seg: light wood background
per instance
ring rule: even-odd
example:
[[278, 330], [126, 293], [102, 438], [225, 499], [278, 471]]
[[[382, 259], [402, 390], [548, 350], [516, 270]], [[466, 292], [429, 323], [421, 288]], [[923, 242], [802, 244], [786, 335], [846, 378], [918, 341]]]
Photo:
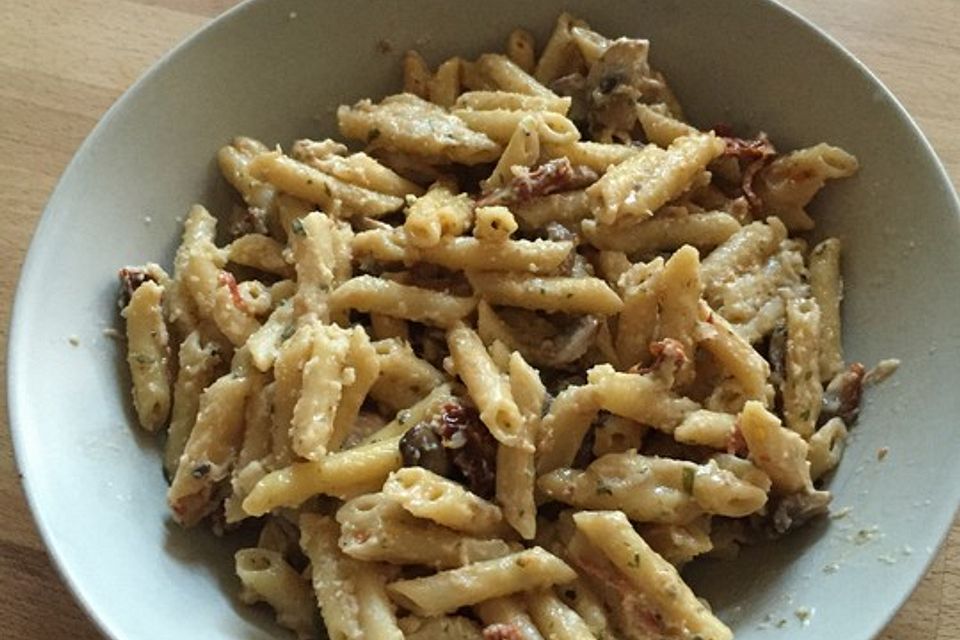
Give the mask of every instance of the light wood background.
[[[42, 207], [69, 159], [105, 110], [154, 61], [192, 31], [237, 2], [227, 0], [0, 0], [0, 165], [0, 367], [5, 365], [7, 328], [12, 295], [25, 251]], [[790, 0], [786, 3], [828, 31], [869, 66], [914, 115], [947, 166], [955, 185], [960, 186], [960, 23], [960, 0]], [[6, 397], [0, 397], [0, 532], [0, 636], [16, 640], [35, 640], [64, 637], [91, 640], [101, 637], [76, 604], [51, 565], [24, 502], [6, 428]], [[960, 640], [960, 525], [958, 521], [927, 576], [882, 636], [884, 640]]]

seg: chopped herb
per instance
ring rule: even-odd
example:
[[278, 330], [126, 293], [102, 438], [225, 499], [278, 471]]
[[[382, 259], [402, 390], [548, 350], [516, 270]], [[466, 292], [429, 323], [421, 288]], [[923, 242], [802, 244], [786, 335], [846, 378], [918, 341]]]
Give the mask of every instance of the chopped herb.
[[696, 474], [695, 470], [686, 466], [683, 470], [683, 489], [685, 493], [692, 495], [693, 491]]
[[802, 411], [800, 416], [801, 420], [805, 421], [809, 419], [811, 415], [811, 413], [809, 409], [805, 409], [807, 410]]
[[573, 292], [569, 292], [564, 296], [568, 299], [570, 299], [574, 297], [574, 293]]
[[601, 481], [597, 481], [596, 490], [597, 495], [613, 495], [613, 492], [611, 488]]
[[286, 341], [295, 334], [295, 328], [292, 324], [285, 327], [280, 337], [281, 341]]
[[542, 286], [540, 286], [539, 289], [540, 294], [542, 295], [546, 295], [547, 293], [546, 288]]
[[137, 353], [131, 355], [136, 363], [144, 365], [151, 364], [155, 363], [155, 358], [143, 354]]
[[301, 236], [306, 236], [306, 232], [303, 225], [301, 218], [295, 218], [291, 223], [291, 229], [294, 234]]
[[628, 562], [628, 566], [632, 568], [639, 568], [640, 564], [640, 553], [634, 553], [632, 559]]
[[312, 178], [307, 178], [306, 183], [308, 185], [312, 185], [313, 183], [314, 182]]

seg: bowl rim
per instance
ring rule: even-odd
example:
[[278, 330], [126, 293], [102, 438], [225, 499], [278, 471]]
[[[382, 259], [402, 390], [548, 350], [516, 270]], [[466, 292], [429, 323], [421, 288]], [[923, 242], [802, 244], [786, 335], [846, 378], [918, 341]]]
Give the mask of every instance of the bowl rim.
[[[8, 420], [14, 457], [22, 490], [45, 548], [53, 560], [53, 565], [75, 600], [100, 632], [113, 640], [124, 640], [107, 616], [96, 609], [90, 601], [81, 580], [75, 575], [37, 496], [31, 489], [34, 457], [24, 440], [25, 419], [21, 417], [21, 403], [26, 401], [26, 391], [21, 387], [19, 371], [24, 367], [27, 359], [27, 344], [20, 344], [26, 293], [31, 286], [39, 260], [37, 246], [45, 231], [54, 223], [55, 213], [50, 206], [59, 194], [67, 177], [96, 140], [137, 92], [204, 38], [239, 19], [254, 6], [270, 0], [243, 0], [238, 4], [216, 16], [180, 41], [148, 67], [107, 109], [77, 148], [48, 197], [32, 235], [18, 277], [8, 326], [6, 383]], [[760, 0], [769, 7], [785, 15], [796, 28], [805, 29], [824, 42], [872, 83], [891, 104], [903, 123], [908, 127], [930, 159], [940, 182], [946, 186], [946, 198], [951, 201], [955, 213], [960, 214], [960, 197], [946, 168], [921, 128], [894, 93], [878, 78], [876, 74], [835, 38], [812, 21], [779, 0]], [[870, 638], [876, 637], [895, 617], [929, 571], [945, 541], [960, 510], [960, 486], [954, 490], [954, 505], [949, 519], [941, 528], [936, 546], [922, 564], [911, 588], [902, 593], [894, 606], [884, 615], [864, 624]]]

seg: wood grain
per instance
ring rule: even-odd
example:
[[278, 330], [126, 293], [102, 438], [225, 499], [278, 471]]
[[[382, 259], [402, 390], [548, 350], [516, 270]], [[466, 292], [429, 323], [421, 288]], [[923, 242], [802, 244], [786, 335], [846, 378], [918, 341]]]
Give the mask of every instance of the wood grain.
[[[153, 61], [212, 17], [236, 3], [231, 0], [0, 0], [0, 139], [0, 256], [0, 367], [5, 367], [7, 330], [11, 300], [22, 259], [44, 203], [70, 157], [104, 111]], [[960, 186], [960, 119], [955, 117], [960, 95], [960, 14], [955, 0], [919, 0], [909, 3], [896, 0], [789, 0], [786, 4], [819, 25], [857, 55], [890, 87], [920, 124], [947, 167], [955, 185]], [[102, 638], [72, 598], [54, 570], [33, 525], [21, 492], [7, 428], [0, 428], [0, 585], [0, 636], [17, 640], [36, 640], [59, 637], [92, 640]], [[926, 578], [881, 637], [885, 640], [960, 640], [960, 526], [957, 522]], [[6, 421], [6, 396], [0, 396], [0, 415]]]

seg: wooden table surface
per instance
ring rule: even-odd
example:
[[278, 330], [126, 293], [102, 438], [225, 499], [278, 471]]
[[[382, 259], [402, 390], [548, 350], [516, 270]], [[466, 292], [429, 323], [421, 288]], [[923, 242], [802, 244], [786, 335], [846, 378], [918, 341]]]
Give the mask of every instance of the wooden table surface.
[[[0, 367], [5, 367], [7, 330], [12, 296], [20, 267], [39, 214], [64, 167], [104, 111], [151, 64], [184, 37], [236, 2], [229, 0], [0, 0], [0, 119], [0, 229], [0, 330]], [[955, 185], [960, 186], [960, 123], [956, 105], [960, 103], [960, 3], [956, 0], [790, 0], [786, 3], [827, 30], [869, 66], [914, 115], [946, 165]], [[58, 637], [91, 640], [101, 637], [73, 600], [49, 561], [23, 498], [10, 445], [9, 433], [4, 423], [0, 431], [0, 637], [35, 640]], [[900, 640], [960, 640], [960, 520], [925, 578], [881, 638]], [[0, 391], [0, 420], [6, 421], [6, 397]]]

